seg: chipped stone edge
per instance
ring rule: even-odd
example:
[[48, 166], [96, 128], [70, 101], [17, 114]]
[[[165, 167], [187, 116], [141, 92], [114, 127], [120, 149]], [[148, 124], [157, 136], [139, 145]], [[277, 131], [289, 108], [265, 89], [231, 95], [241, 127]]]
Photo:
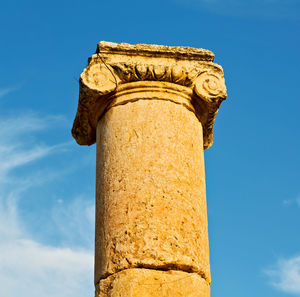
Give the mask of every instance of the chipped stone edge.
[[[79, 87], [80, 85], [78, 108], [71, 133], [79, 145], [91, 145], [95, 143], [96, 139], [96, 128], [95, 109], [98, 117], [102, 115], [112, 100], [114, 94], [118, 92], [118, 86], [120, 85], [138, 81], [158, 81], [169, 82], [192, 89], [193, 93], [191, 97], [191, 101], [194, 106], [196, 115], [203, 127], [203, 135], [204, 149], [208, 149], [213, 143], [213, 127], [216, 116], [221, 103], [226, 99], [227, 95], [222, 67], [214, 63], [201, 60], [194, 63], [195, 58], [185, 54], [189, 52], [201, 58], [202, 53], [212, 53], [207, 50], [182, 47], [173, 47], [150, 45], [133, 45], [104, 42], [100, 42], [97, 47], [101, 46], [103, 56], [93, 55], [87, 67], [80, 76]], [[158, 51], [165, 56], [171, 57], [176, 56], [174, 63], [159, 63], [159, 58], [157, 63], [142, 63], [133, 61], [127, 62], [105, 62], [110, 60], [112, 54], [118, 52], [126, 56], [130, 51], [140, 58], [145, 53], [153, 53]], [[185, 55], [185, 58], [191, 60], [187, 67], [175, 65], [178, 57], [178, 53]]]
[[204, 49], [200, 48], [196, 48], [180, 46], [169, 46], [149, 44], [136, 44], [134, 45], [126, 43], [117, 43], [102, 41], [98, 43], [96, 53], [102, 53], [106, 52], [113, 53], [123, 53], [137, 55], [141, 56], [146, 55], [144, 56], [168, 57], [175, 57], [183, 59], [192, 59], [204, 61], [208, 61], [213, 62], [215, 56], [214, 53], [209, 50]]

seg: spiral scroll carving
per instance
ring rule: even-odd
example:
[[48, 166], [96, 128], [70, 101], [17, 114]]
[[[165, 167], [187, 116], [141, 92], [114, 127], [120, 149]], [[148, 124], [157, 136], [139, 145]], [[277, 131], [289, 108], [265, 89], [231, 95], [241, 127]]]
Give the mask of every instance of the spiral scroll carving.
[[[145, 56], [138, 52], [134, 55], [125, 51], [124, 55], [110, 47], [107, 53], [101, 52], [102, 56], [98, 54], [93, 55], [87, 67], [80, 76], [80, 89], [78, 110], [72, 131], [73, 135], [78, 143], [90, 145], [94, 143], [96, 138], [95, 134], [98, 118], [105, 113], [108, 107], [118, 94], [119, 91], [129, 90], [137, 86], [144, 87], [146, 92], [149, 86], [160, 86], [161, 91], [167, 97], [170, 89], [179, 87], [170, 84], [180, 85], [180, 89], [188, 97], [197, 117], [201, 123], [203, 128], [203, 145], [205, 150], [212, 145], [212, 131], [215, 118], [221, 103], [226, 97], [226, 89], [224, 80], [222, 67], [214, 63], [206, 57], [198, 54], [194, 58], [190, 54], [190, 49], [181, 49], [186, 51], [186, 55], [176, 55], [171, 51], [158, 56], [155, 47], [149, 46], [154, 53], [151, 57], [148, 52]], [[150, 100], [152, 94], [148, 94]], [[134, 82], [141, 82], [137, 84]]]
[[100, 64], [95, 64], [90, 67], [89, 67], [88, 71], [81, 76], [81, 78], [82, 82], [92, 90], [93, 90], [102, 95], [104, 95], [112, 91], [116, 88], [117, 81], [117, 77], [114, 73], [112, 68], [111, 70], [108, 65]]
[[211, 102], [218, 99], [225, 99], [227, 94], [226, 89], [224, 78], [215, 73], [203, 72], [203, 73], [199, 75], [195, 81], [194, 89], [196, 94], [204, 100], [208, 102]]

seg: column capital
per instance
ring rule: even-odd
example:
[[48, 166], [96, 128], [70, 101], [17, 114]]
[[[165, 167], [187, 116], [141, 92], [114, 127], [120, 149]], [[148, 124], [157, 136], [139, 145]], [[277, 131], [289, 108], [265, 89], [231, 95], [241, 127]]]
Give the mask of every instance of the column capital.
[[[153, 99], [168, 100], [168, 94], [172, 93], [171, 100], [188, 108], [193, 111], [203, 126], [203, 137], [204, 149], [210, 148], [213, 141], [213, 124], [220, 105], [227, 95], [222, 67], [214, 63], [214, 54], [209, 50], [186, 47], [174, 47], [142, 44], [134, 45], [122, 43], [99, 42], [96, 53], [89, 59], [89, 63], [80, 76], [80, 84], [78, 108], [72, 131], [73, 136], [80, 145], [90, 145], [96, 142], [96, 128], [99, 118], [104, 114], [106, 110], [113, 106], [121, 93], [126, 91], [127, 97], [130, 92], [135, 93], [143, 92], [146, 97], [141, 99]], [[132, 96], [132, 101], [136, 101], [138, 97]], [[184, 99], [180, 99], [183, 95]]]

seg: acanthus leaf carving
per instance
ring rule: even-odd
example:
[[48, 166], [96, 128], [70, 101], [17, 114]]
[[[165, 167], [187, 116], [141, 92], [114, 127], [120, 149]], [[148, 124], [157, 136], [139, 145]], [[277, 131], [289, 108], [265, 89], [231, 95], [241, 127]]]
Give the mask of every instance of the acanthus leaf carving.
[[99, 94], [104, 95], [113, 91], [119, 83], [127, 83], [137, 81], [142, 81], [146, 80], [151, 81], [163, 81], [170, 82], [189, 87], [193, 86], [196, 94], [202, 99], [208, 102], [212, 102], [213, 100], [226, 98], [226, 88], [223, 76], [216, 72], [198, 69], [196, 68], [188, 70], [184, 67], [176, 65], [171, 66], [142, 64], [119, 63], [117, 64], [92, 64], [81, 77], [82, 82], [92, 90], [93, 90]]
[[[145, 90], [152, 84], [142, 83], [144, 81], [162, 82], [161, 88], [168, 88], [166, 83], [174, 84], [185, 87], [187, 93], [191, 94], [191, 103], [195, 110], [195, 114], [203, 126], [204, 148], [208, 148], [212, 143], [212, 131], [214, 120], [221, 102], [227, 97], [222, 67], [212, 62], [214, 55], [210, 51], [188, 48], [176, 48], [147, 45], [139, 45], [133, 50], [130, 45], [117, 45], [104, 43], [105, 49], [101, 48], [101, 51], [91, 57], [87, 67], [80, 76], [80, 90], [78, 110], [72, 133], [79, 144], [91, 144], [95, 142], [95, 128], [99, 115], [103, 114], [115, 96], [125, 88], [129, 89], [132, 87], [127, 83], [132, 83], [141, 82], [139, 85], [144, 86]], [[139, 47], [143, 51], [136, 51]]]
[[192, 86], [196, 70], [192, 71], [187, 71], [186, 67], [176, 66], [177, 65], [172, 66], [145, 64], [138, 64], [134, 65], [125, 63], [121, 63], [117, 64], [112, 64], [110, 65], [115, 71], [118, 76], [123, 83], [146, 80], [151, 81], [163, 81], [175, 83], [185, 86]]

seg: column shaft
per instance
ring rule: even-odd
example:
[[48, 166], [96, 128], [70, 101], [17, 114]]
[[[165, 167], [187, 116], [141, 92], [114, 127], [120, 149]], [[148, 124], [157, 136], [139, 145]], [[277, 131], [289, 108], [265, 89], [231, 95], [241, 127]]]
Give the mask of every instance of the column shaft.
[[154, 45], [100, 42], [95, 53], [80, 76], [79, 103], [72, 130], [72, 134], [79, 145], [91, 145], [97, 142], [95, 274], [96, 297], [210, 297], [210, 275], [203, 149], [209, 148], [213, 142], [213, 125], [220, 105], [227, 95], [222, 66], [213, 63], [214, 54], [209, 50], [186, 47], [173, 47]]
[[180, 270], [184, 272], [197, 272], [208, 284], [210, 280], [208, 240], [205, 187], [202, 127], [195, 114], [184, 106], [170, 101], [153, 99], [147, 100], [143, 99], [110, 108], [99, 122], [97, 128], [97, 176], [96, 199], [96, 235], [95, 258], [95, 282], [112, 274], [130, 268], [147, 268], [159, 270]]

